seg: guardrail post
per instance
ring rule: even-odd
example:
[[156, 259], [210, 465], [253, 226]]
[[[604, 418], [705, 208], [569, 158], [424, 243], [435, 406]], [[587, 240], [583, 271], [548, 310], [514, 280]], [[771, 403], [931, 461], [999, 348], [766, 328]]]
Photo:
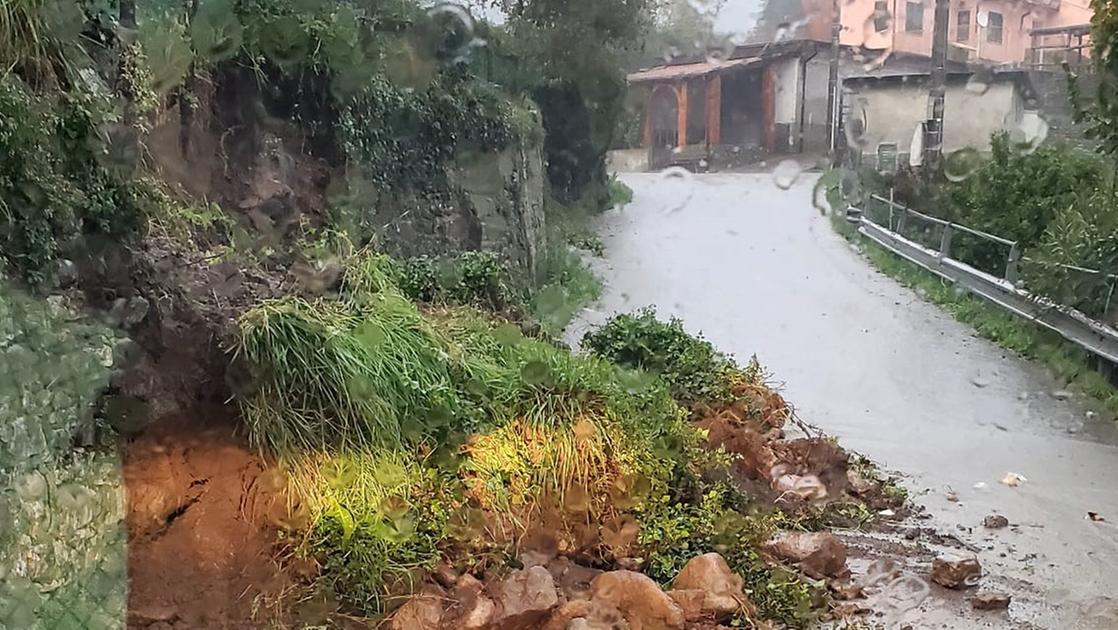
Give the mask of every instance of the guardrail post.
[[1005, 271], [1005, 280], [1016, 286], [1018, 279], [1018, 263], [1020, 256], [1020, 252], [1018, 244], [1014, 243], [1010, 248], [1007, 259], [1007, 263]]
[[947, 224], [943, 226], [940, 247], [940, 254], [941, 258], [950, 258], [950, 252], [953, 233], [953, 224]]

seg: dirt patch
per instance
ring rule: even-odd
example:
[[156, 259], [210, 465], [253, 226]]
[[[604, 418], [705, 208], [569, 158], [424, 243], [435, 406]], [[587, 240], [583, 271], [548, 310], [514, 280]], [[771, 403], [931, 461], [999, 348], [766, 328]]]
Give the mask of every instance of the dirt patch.
[[125, 449], [124, 474], [128, 497], [129, 628], [243, 628], [263, 625], [253, 611], [273, 600], [293, 584], [276, 559], [277, 523], [287, 515], [287, 502], [277, 476], [236, 437], [227, 413], [218, 411], [211, 422], [181, 419], [164, 421], [129, 444]]

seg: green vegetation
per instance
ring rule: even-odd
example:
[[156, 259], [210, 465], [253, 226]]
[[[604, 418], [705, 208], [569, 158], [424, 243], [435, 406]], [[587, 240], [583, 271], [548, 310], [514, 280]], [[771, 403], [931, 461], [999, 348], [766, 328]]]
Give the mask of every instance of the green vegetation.
[[619, 365], [651, 372], [660, 376], [670, 386], [674, 398], [689, 404], [699, 401], [728, 401], [731, 397], [730, 373], [736, 369], [731, 360], [716, 351], [710, 343], [701, 337], [692, 336], [684, 330], [682, 321], [674, 317], [666, 323], [657, 319], [654, 309], [646, 308], [634, 314], [623, 314], [612, 319], [600, 328], [587, 334], [581, 342], [584, 348]]
[[[520, 537], [541, 524], [567, 548], [612, 562], [623, 554], [646, 558], [648, 574], [666, 584], [693, 555], [718, 549], [744, 577], [763, 616], [801, 628], [811, 620], [813, 586], [782, 570], [766, 566], [755, 548], [782, 520], [724, 481], [732, 457], [708, 450], [671, 393], [716, 406], [743, 392], [736, 382], [762, 388], [759, 368], [740, 369], [700, 339], [687, 335], [679, 322], [657, 323], [650, 312], [613, 321], [599, 338], [604, 353], [632, 359], [620, 366], [597, 355], [577, 355], [544, 341], [526, 337], [517, 326], [471, 306], [433, 304], [422, 310], [402, 295], [395, 279], [402, 264], [360, 251], [348, 260], [338, 297], [307, 302], [288, 298], [262, 305], [242, 318], [239, 353], [256, 375], [256, 388], [240, 400], [253, 444], [279, 455], [304, 508], [306, 536], [294, 541], [297, 551], [322, 559], [322, 584], [363, 615], [381, 613], [393, 598], [411, 593], [425, 571], [447, 556], [471, 571], [508, 567]], [[631, 543], [618, 541], [625, 522], [639, 524], [639, 537]], [[671, 383], [631, 368], [658, 369]], [[588, 539], [585, 523], [597, 524]], [[637, 327], [625, 336], [615, 331]]]
[[979, 335], [1025, 357], [1038, 360], [1051, 370], [1057, 378], [1103, 403], [1109, 412], [1118, 416], [1118, 388], [1111, 384], [1104, 375], [1092, 367], [1092, 357], [1085, 351], [1064, 340], [1056, 334], [1010, 314], [979, 297], [964, 291], [939, 277], [863, 239], [843, 217], [833, 214], [831, 218], [836, 230], [852, 241], [862, 244], [862, 254], [879, 270], [916, 291], [923, 298], [941, 307], [957, 319], [973, 327]]

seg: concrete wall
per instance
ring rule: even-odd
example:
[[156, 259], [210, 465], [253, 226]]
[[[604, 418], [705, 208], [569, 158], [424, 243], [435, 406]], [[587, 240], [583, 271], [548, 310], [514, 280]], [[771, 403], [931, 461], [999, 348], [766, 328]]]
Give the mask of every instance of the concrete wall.
[[[954, 81], [948, 86], [945, 105], [944, 150], [949, 152], [966, 147], [972, 147], [984, 151], [989, 149], [989, 138], [994, 132], [1020, 125], [1023, 113], [1023, 101], [1014, 83], [1010, 81], [999, 81], [991, 84], [986, 92], [981, 95], [966, 91], [963, 81]], [[882, 143], [896, 143], [898, 155], [907, 155], [916, 126], [926, 118], [927, 88], [923, 82], [899, 82], [891, 81], [859, 86], [853, 98], [858, 107], [864, 107], [866, 114], [866, 129], [864, 134], [863, 159], [865, 164], [870, 165], [874, 163], [878, 145]]]
[[611, 150], [607, 156], [607, 168], [611, 173], [644, 172], [648, 170], [649, 166], [648, 162], [649, 150], [646, 148], [642, 148]]
[[373, 224], [378, 228], [378, 244], [387, 254], [404, 257], [423, 255], [434, 256], [481, 249], [498, 252], [519, 272], [513, 277], [537, 277], [544, 254], [544, 191], [545, 173], [540, 142], [521, 139], [499, 153], [471, 154], [460, 159], [447, 173], [449, 187], [440, 190], [404, 192], [378, 204]]

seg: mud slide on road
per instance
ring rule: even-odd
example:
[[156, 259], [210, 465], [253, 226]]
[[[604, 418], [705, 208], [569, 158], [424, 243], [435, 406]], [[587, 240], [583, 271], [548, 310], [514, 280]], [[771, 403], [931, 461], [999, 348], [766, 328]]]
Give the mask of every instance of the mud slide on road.
[[[572, 336], [614, 313], [652, 304], [664, 315], [679, 315], [691, 331], [702, 331], [720, 348], [744, 358], [756, 353], [761, 362], [786, 381], [786, 393], [803, 419], [838, 437], [844, 445], [908, 476], [916, 501], [927, 506], [937, 530], [952, 533], [979, 551], [985, 570], [1015, 592], [1009, 615], [984, 613], [983, 626], [1102, 629], [1118, 627], [1118, 497], [1113, 480], [1118, 467], [1118, 430], [1080, 398], [1063, 400], [1050, 394], [1061, 387], [1042, 369], [974, 336], [973, 331], [869, 266], [810, 204], [814, 176], [802, 176], [785, 191], [767, 174], [720, 174], [665, 178], [653, 173], [623, 177], [636, 193], [633, 203], [602, 218], [601, 231], [608, 252], [599, 265], [606, 287], [602, 301], [575, 326]], [[997, 531], [983, 528], [983, 518], [992, 513], [1004, 514], [1012, 525]], [[1016, 488], [998, 482], [1010, 471], [1028, 479]], [[966, 619], [944, 627], [971, 628], [978, 621]], [[1108, 520], [1092, 521], [1086, 513], [1095, 512]], [[932, 599], [945, 593], [936, 586]]]

